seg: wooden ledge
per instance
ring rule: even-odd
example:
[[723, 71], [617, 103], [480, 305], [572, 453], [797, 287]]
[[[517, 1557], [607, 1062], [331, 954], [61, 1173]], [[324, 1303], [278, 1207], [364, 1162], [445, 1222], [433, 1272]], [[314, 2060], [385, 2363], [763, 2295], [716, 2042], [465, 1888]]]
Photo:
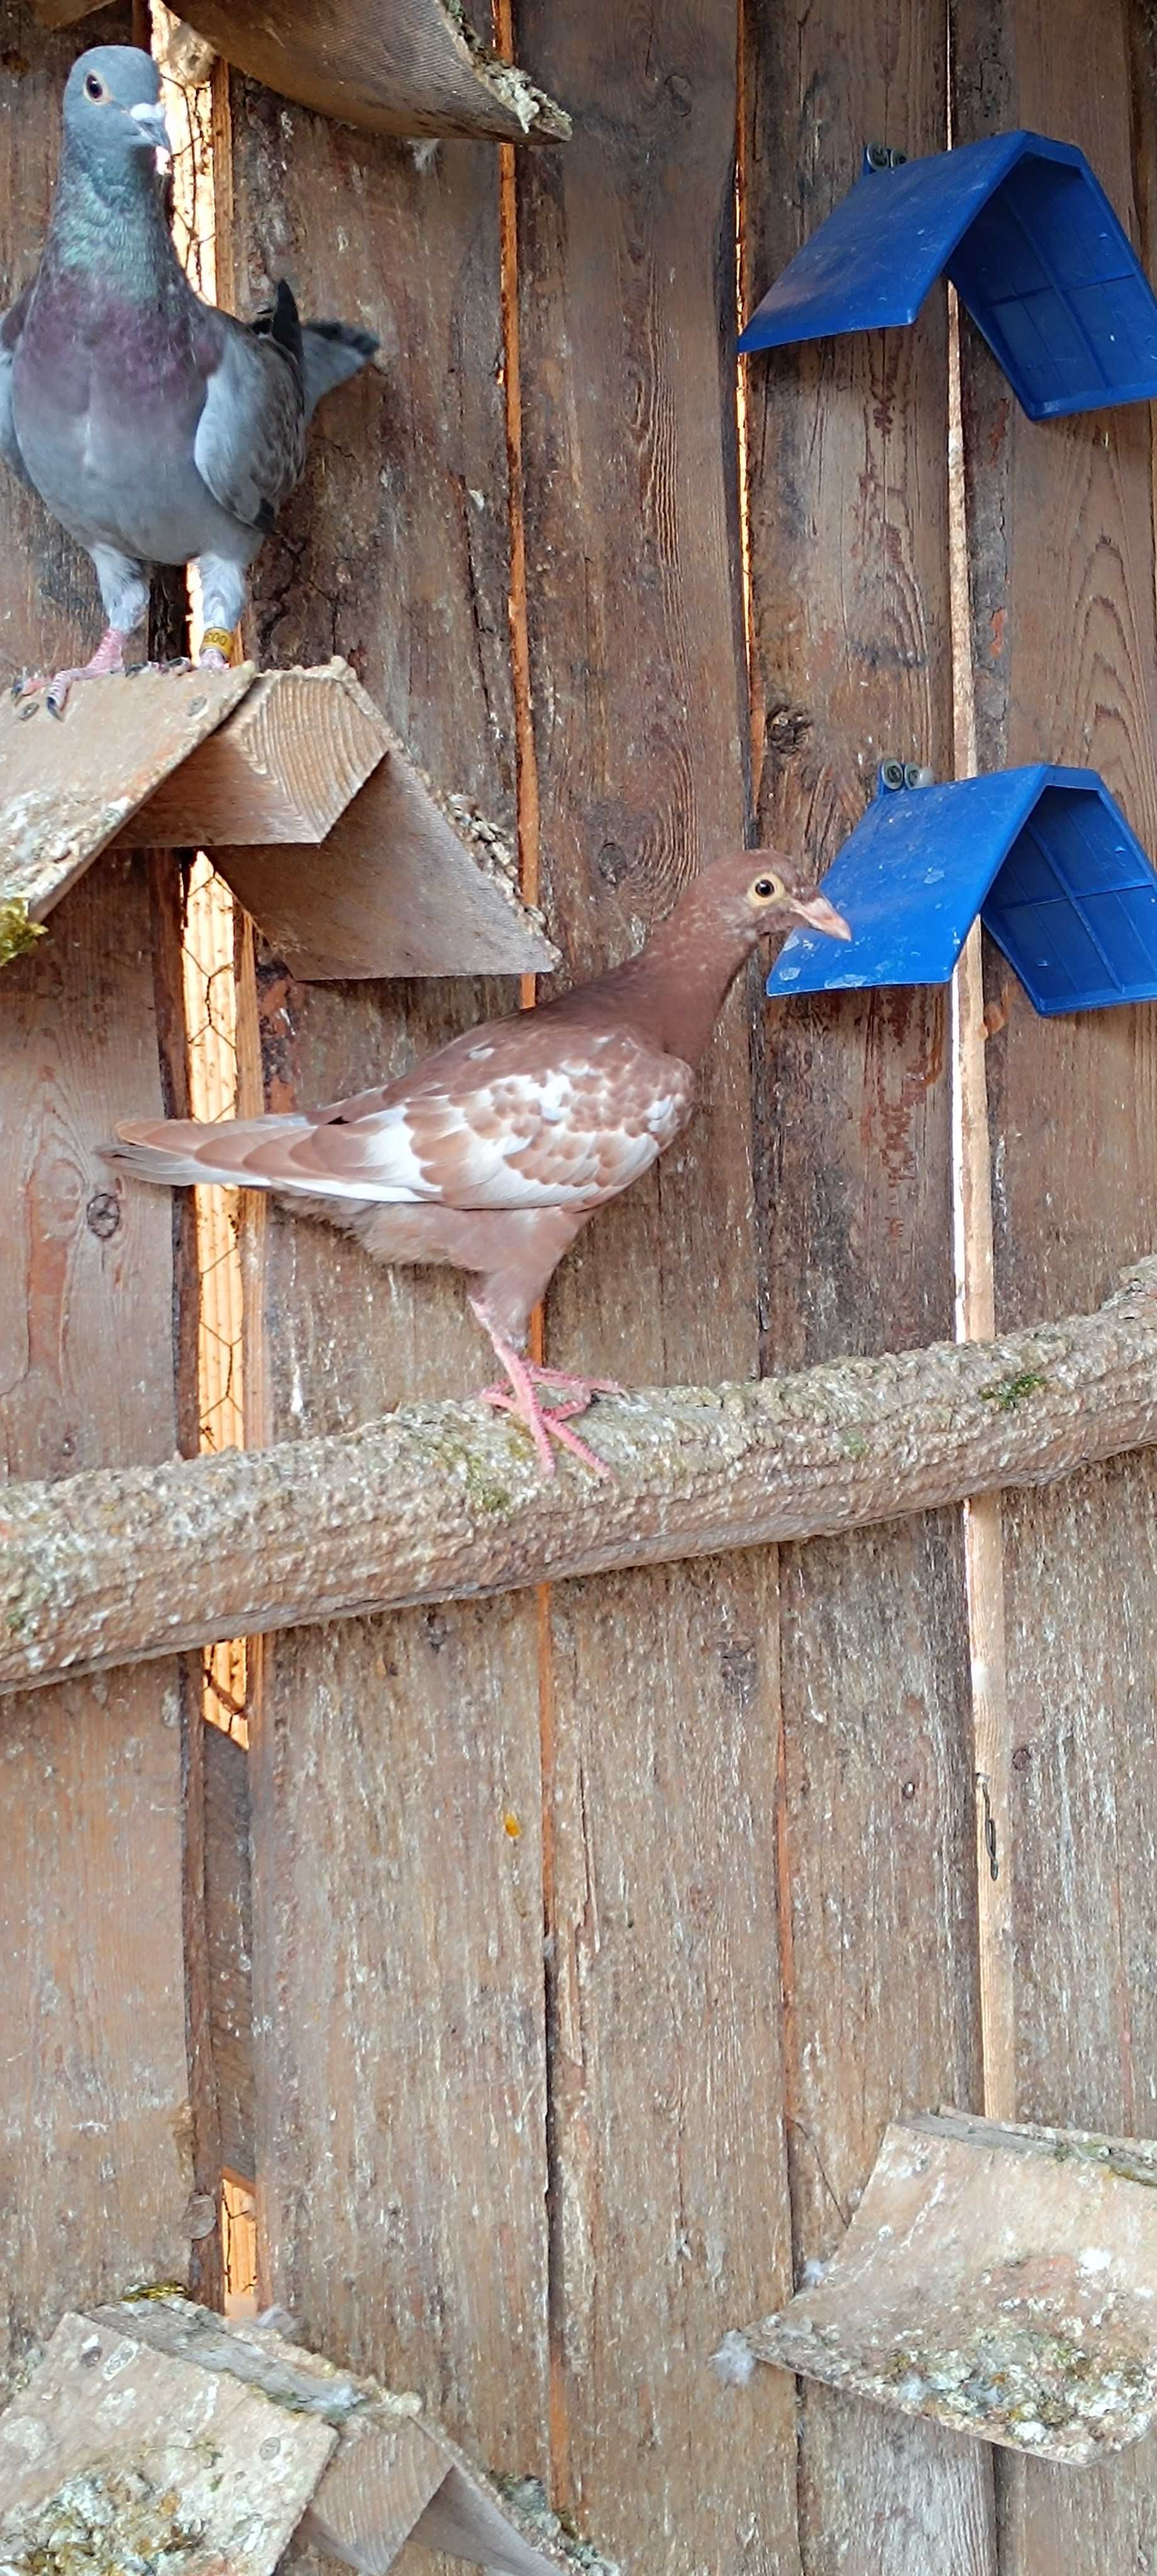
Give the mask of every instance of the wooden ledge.
[[59, 724], [42, 708], [28, 720], [9, 699], [0, 702], [0, 963], [21, 950], [71, 885], [104, 848], [205, 848], [295, 974], [308, 978], [547, 972], [559, 961], [540, 921], [518, 898], [515, 851], [470, 800], [438, 792], [411, 759], [347, 664], [338, 659], [321, 668], [258, 673], [250, 663], [229, 671], [153, 672], [89, 682], [75, 691]]
[[755, 1385], [645, 1392], [596, 1404], [582, 1427], [615, 1471], [608, 1485], [565, 1460], [554, 1483], [544, 1483], [522, 1430], [474, 1404], [414, 1405], [359, 1433], [8, 1488], [0, 1496], [0, 1691], [13, 1691], [238, 1636], [451, 1598], [485, 1595], [577, 1575], [849, 1530], [1009, 1486], [1047, 1484], [1091, 1462], [1157, 1443], [1157, 1258], [1132, 1269], [1099, 1311], [1000, 1339], [839, 1363]]
[[[555, 142], [566, 140], [572, 131], [569, 116], [517, 67], [504, 62], [475, 36], [454, 0], [330, 0], [323, 11], [311, 0], [282, 0], [275, 11], [255, 0], [184, 0], [181, 15], [227, 60], [290, 99], [351, 124], [394, 135]], [[102, 0], [36, 0], [37, 15], [49, 28], [72, 24], [102, 4]]]
[[98, 2569], [176, 2559], [196, 2535], [196, 2566], [270, 2576], [290, 2540], [384, 2576], [409, 2539], [510, 2576], [617, 2576], [620, 2570], [588, 2544], [572, 2545], [532, 2480], [494, 2483], [472, 2466], [413, 2394], [393, 2395], [371, 2380], [357, 2379], [267, 2327], [230, 2324], [179, 2296], [147, 2294], [63, 2319], [26, 2386], [0, 2420], [0, 2547], [18, 2567], [76, 2563]]

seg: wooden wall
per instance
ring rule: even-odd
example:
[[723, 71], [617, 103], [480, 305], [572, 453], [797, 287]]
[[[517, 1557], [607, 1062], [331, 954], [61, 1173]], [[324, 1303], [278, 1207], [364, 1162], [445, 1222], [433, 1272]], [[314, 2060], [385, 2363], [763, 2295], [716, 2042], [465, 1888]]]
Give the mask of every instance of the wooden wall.
[[[0, 2228], [14, 2349], [79, 2294], [183, 2263], [182, 2204], [251, 2093], [263, 2287], [332, 2352], [415, 2386], [492, 2465], [536, 2473], [639, 2576], [1093, 2576], [1157, 2562], [1157, 2480], [1147, 2450], [1098, 2476], [1059, 2478], [763, 2372], [746, 2393], [719, 2389], [705, 2363], [725, 2326], [769, 2309], [838, 2241], [892, 2109], [942, 2102], [1150, 2131], [1154, 2120], [1153, 1467], [1134, 1458], [1003, 1510], [1005, 1704], [987, 1786], [1000, 1877], [980, 1889], [964, 1530], [949, 1512], [854, 1537], [280, 1636], [251, 1661], [254, 2059], [214, 2069], [206, 1985], [236, 1881], [204, 1864], [197, 1715], [187, 1719], [184, 1809], [178, 1677], [152, 1666], [0, 1719], [10, 1858], [0, 1889], [10, 1971], [0, 1992]], [[961, 359], [972, 672], [952, 666], [949, 337], [939, 293], [914, 329], [756, 359], [735, 394], [736, 294], [747, 307], [855, 176], [869, 135], [916, 153], [1022, 122], [1082, 143], [1153, 265], [1153, 82], [1131, 1], [952, 0], [951, 49], [936, 0], [517, 2], [506, 22], [519, 58], [575, 117], [565, 150], [416, 152], [329, 125], [236, 78], [221, 105], [219, 291], [248, 310], [283, 270], [306, 309], [367, 322], [383, 357], [321, 414], [306, 480], [260, 562], [253, 632], [268, 661], [346, 654], [426, 768], [512, 824], [572, 973], [624, 955], [705, 857], [763, 833], [823, 864], [860, 811], [885, 753], [951, 766], [963, 695], [973, 695], [980, 766], [1037, 757], [1096, 761], [1157, 853], [1152, 435], [1147, 407], [1033, 428], [965, 323]], [[921, 992], [766, 1007], [756, 975], [728, 1006], [698, 1123], [656, 1176], [590, 1228], [550, 1294], [549, 1351], [632, 1378], [711, 1379], [933, 1339], [953, 1331], [952, 1036], [946, 995]], [[85, 1226], [108, 1123], [174, 1089], [172, 874], [138, 860], [98, 867], [0, 989], [2, 1145], [13, 1208], [0, 1344], [13, 1473], [163, 1453], [189, 1392], [170, 1334], [173, 1235], [165, 1202], [130, 1191], [111, 1242]], [[1116, 1266], [1154, 1243], [1153, 1012], [1044, 1023], [1018, 996], [987, 1046], [998, 1321], [1096, 1303]], [[346, 1428], [401, 1399], [469, 1387], [486, 1358], [453, 1280], [373, 1272], [351, 1244], [264, 1211], [247, 1238], [250, 1438]], [[515, 994], [499, 985], [298, 986], [261, 950], [242, 1034], [243, 1098], [281, 1106], [364, 1086]], [[41, 228], [62, 72], [84, 35], [50, 40], [0, 0], [0, 285], [21, 280]], [[7, 484], [1, 673], [79, 642], [92, 606], [84, 567]]]

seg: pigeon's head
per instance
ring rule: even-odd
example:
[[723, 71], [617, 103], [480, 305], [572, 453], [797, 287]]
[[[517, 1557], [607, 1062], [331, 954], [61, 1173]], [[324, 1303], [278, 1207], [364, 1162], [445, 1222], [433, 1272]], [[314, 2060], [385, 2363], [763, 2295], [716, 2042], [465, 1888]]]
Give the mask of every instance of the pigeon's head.
[[849, 940], [852, 934], [848, 923], [826, 898], [808, 885], [795, 862], [775, 849], [753, 849], [713, 862], [696, 881], [729, 933], [753, 948], [762, 936], [784, 936], [796, 919], [836, 939]]
[[80, 150], [90, 167], [119, 170], [138, 155], [154, 156], [158, 150], [170, 151], [170, 139], [160, 102], [160, 83], [156, 65], [148, 53], [133, 47], [107, 45], [88, 50], [75, 62], [64, 92], [64, 127], [69, 142]]

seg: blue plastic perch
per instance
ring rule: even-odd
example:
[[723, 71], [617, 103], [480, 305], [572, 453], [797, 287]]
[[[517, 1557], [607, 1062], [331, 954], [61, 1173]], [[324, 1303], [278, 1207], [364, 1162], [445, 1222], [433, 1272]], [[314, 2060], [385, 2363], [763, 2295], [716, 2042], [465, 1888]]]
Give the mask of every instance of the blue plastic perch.
[[792, 933], [767, 981], [773, 996], [947, 982], [978, 912], [1040, 1013], [1050, 1015], [1157, 998], [1157, 873], [1096, 771], [1041, 764], [950, 784], [881, 790], [822, 881], [823, 891], [850, 922], [850, 948], [801, 930]]
[[1157, 396], [1157, 301], [1131, 244], [1083, 154], [1074, 147], [1021, 130], [864, 175], [791, 262], [757, 309], [738, 343], [743, 352], [884, 326], [911, 325], [937, 277], [945, 272], [992, 349], [1026, 413], [1035, 420]]

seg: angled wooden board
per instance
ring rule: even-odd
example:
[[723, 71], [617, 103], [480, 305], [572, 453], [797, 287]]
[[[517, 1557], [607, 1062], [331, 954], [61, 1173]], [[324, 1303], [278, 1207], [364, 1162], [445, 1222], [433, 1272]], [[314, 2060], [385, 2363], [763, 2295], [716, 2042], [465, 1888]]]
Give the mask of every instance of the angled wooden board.
[[80, 2564], [103, 2550], [106, 2564], [136, 2560], [147, 2565], [195, 2549], [198, 2568], [244, 2564], [248, 2576], [271, 2576], [338, 2442], [337, 2431], [315, 2415], [291, 2414], [259, 2390], [225, 2374], [213, 2375], [136, 2340], [124, 2311], [115, 2323], [70, 2313], [63, 2318], [31, 2382], [0, 2420], [0, 2544], [18, 2568], [37, 2567], [70, 2546]]
[[[797, 2271], [828, 2258], [871, 2168], [886, 2118], [913, 2103], [980, 2101], [968, 1647], [961, 1521], [947, 1512], [781, 1552], [784, 1743], [781, 1847], [789, 2130]], [[948, 377], [944, 300], [932, 297], [916, 326], [757, 355], [746, 367], [755, 735], [762, 836], [823, 868], [865, 808], [879, 759], [893, 753], [951, 773], [952, 719], [947, 461]], [[953, 1291], [948, 996], [924, 989], [775, 1006], [769, 1020], [760, 1167], [770, 1365], [885, 1349], [951, 1333]], [[918, 155], [944, 148], [946, 107], [943, 26], [921, 0], [849, 11], [842, 0], [820, 0], [799, 19], [765, 7], [746, 11], [745, 313], [856, 179], [868, 136]], [[802, 2558], [809, 2576], [854, 2564], [859, 2576], [924, 2576], [931, 2565], [993, 2576], [996, 2546], [989, 2462], [925, 2423], [898, 2429], [867, 2408], [809, 2385], [802, 2406], [799, 2463]]]
[[[1009, 1725], [993, 1822], [1011, 1922], [1011, 2116], [1142, 2134], [1153, 2131], [1157, 2030], [1151, 1962], [1157, 1939], [1157, 1808], [1153, 1802], [1157, 1479], [1147, 1457], [1082, 1473], [1047, 1495], [1004, 1499], [1003, 1518]], [[968, 322], [962, 323], [962, 378], [978, 759], [982, 769], [1041, 758], [1097, 766], [1147, 849], [1157, 848], [1157, 634], [1154, 621], [1153, 423], [1148, 403], [1033, 425]], [[1031, 1309], [1048, 1315], [1132, 1258], [1157, 1195], [1157, 1134], [1150, 1106], [1157, 1069], [1157, 1014], [1152, 1005], [1041, 1019], [990, 959], [992, 989], [1004, 1003], [986, 1049], [993, 1169], [994, 1262], [997, 1329]], [[953, 0], [954, 124], [962, 142], [1024, 124], [1082, 148], [1152, 275], [1154, 259], [1153, 75], [1140, 13], [1118, 0], [1090, 12], [1073, 0]], [[1048, 2576], [1061, 2563], [1082, 2575], [1157, 2561], [1157, 2464], [1152, 2444], [1064, 2486], [1041, 2465], [1002, 2461], [1002, 2576]]]
[[[285, 96], [332, 117], [386, 134], [557, 142], [571, 131], [567, 114], [522, 71], [498, 58], [454, 0], [388, 0], [374, 7], [365, 0], [340, 0], [321, 23], [309, 0], [283, 0], [276, 13], [252, 0], [194, 0], [187, 19], [228, 61]], [[37, 0], [38, 13], [48, 27], [68, 25], [101, 5], [101, 0]]]
[[244, 696], [254, 675], [251, 665], [226, 670], [181, 674], [158, 671], [91, 681], [73, 689], [62, 719], [53, 719], [41, 705], [29, 719], [8, 694], [0, 695], [0, 904], [22, 905], [31, 921], [41, 921], [102, 849], [119, 835], [161, 782], [195, 750]]

